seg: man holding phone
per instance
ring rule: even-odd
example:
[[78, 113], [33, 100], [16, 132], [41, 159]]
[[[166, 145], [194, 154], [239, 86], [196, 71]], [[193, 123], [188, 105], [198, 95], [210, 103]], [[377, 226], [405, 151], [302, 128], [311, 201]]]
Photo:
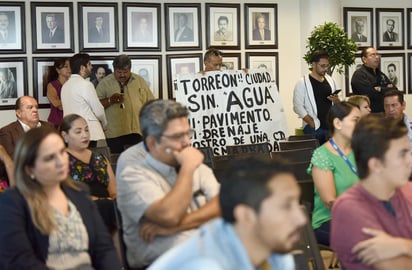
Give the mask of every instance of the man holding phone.
[[315, 51], [311, 57], [311, 72], [300, 79], [295, 85], [293, 101], [293, 108], [295, 112], [303, 121], [303, 130], [305, 134], [314, 134], [322, 145], [327, 139], [328, 130], [327, 123], [327, 114], [331, 106], [335, 103], [340, 102], [338, 95], [340, 90], [336, 89], [336, 84], [332, 78], [327, 73], [329, 66], [329, 56], [327, 52], [323, 51]]

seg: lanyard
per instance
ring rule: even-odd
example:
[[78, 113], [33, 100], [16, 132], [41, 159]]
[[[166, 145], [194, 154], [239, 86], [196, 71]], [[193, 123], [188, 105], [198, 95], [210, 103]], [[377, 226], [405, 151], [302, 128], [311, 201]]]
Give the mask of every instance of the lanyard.
[[352, 170], [355, 175], [357, 175], [357, 169], [355, 167], [348, 159], [343, 153], [333, 140], [334, 139], [330, 138], [329, 141], [332, 146], [339, 154], [345, 161], [348, 165], [351, 170]]

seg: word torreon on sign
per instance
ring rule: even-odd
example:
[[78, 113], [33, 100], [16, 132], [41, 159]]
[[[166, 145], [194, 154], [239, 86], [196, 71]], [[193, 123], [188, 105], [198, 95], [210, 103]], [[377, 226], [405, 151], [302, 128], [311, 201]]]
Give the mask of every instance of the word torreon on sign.
[[187, 74], [177, 77], [176, 86], [176, 100], [186, 106], [190, 112], [189, 117], [190, 126], [195, 130], [195, 134], [192, 138], [192, 146], [197, 147], [211, 147], [215, 155], [226, 155], [226, 145], [233, 145], [252, 144], [266, 142], [270, 143], [272, 152], [278, 150], [278, 140], [285, 140], [287, 133], [286, 119], [276, 84], [269, 72], [259, 70], [239, 71], [226, 70], [209, 72], [204, 75], [198, 74]]

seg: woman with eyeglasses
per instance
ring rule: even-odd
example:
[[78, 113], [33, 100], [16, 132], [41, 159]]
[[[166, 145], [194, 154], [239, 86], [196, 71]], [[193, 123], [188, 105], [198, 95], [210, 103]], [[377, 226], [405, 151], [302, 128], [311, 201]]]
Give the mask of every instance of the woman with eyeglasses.
[[45, 269], [109, 270], [116, 269], [122, 269], [111, 238], [94, 204], [90, 199], [83, 184], [74, 182], [68, 175], [69, 161], [63, 140], [56, 130], [50, 127], [42, 127], [29, 130], [22, 138], [17, 145], [14, 158], [15, 164], [14, 174], [17, 185], [5, 191], [0, 196], [0, 269]]

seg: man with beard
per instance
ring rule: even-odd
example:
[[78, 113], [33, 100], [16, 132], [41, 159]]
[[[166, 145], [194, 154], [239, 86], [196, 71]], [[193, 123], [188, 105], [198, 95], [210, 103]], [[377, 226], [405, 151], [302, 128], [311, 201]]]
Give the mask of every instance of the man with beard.
[[219, 196], [219, 201], [222, 217], [208, 223], [199, 228], [198, 232], [184, 243], [170, 250], [153, 263], [149, 269], [153, 270], [162, 269], [234, 269], [241, 270], [264, 269], [279, 269], [288, 270], [295, 269], [293, 257], [288, 253], [300, 238], [300, 230], [306, 224], [307, 220], [299, 204], [300, 189], [290, 167], [283, 160], [270, 161], [251, 158], [250, 159], [234, 161], [227, 169], [227, 177], [222, 181]]
[[326, 137], [328, 133], [327, 119], [327, 114], [332, 104], [336, 103], [340, 101], [337, 94], [333, 94], [336, 90], [336, 85], [332, 77], [327, 74], [327, 71], [330, 66], [328, 53], [324, 51], [316, 51], [312, 54], [311, 61], [311, 65], [312, 69], [310, 73], [301, 78], [297, 83], [294, 90], [293, 105], [294, 112], [303, 120], [303, 132], [306, 134], [314, 134], [321, 145], [326, 141]]
[[92, 69], [92, 65], [90, 61], [90, 55], [79, 53], [70, 58], [70, 65], [72, 74], [67, 82], [62, 87], [61, 97], [64, 115], [73, 114], [77, 114], [83, 117], [87, 122], [90, 133], [90, 140], [89, 147], [96, 147], [98, 141], [103, 141], [101, 145], [105, 145], [105, 135], [103, 131], [107, 124], [107, 122], [104, 109], [98, 98], [94, 87], [92, 83], [86, 79], [91, 76]]
[[127, 147], [138, 143], [142, 140], [140, 124], [138, 116], [141, 108], [147, 101], [154, 99], [153, 94], [144, 79], [140, 76], [131, 72], [131, 61], [129, 57], [123, 54], [116, 57], [113, 62], [114, 72], [103, 79], [98, 85], [96, 89], [97, 95], [105, 109], [105, 111], [108, 122], [107, 128], [105, 132], [108, 145], [112, 153], [120, 153]]

